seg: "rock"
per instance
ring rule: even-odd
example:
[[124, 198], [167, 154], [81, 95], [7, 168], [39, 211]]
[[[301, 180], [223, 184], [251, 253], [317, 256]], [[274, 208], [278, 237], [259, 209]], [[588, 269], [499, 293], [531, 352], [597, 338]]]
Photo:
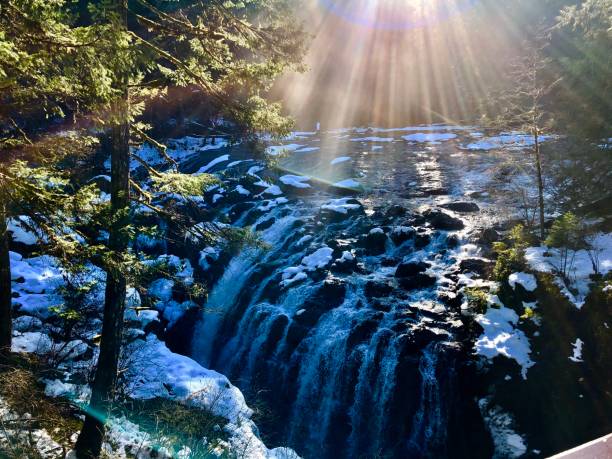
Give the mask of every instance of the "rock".
[[436, 282], [436, 278], [430, 276], [426, 274], [418, 274], [412, 277], [400, 278], [398, 279], [398, 283], [403, 289], [408, 290], [424, 289], [433, 286]]
[[479, 243], [485, 245], [489, 245], [494, 242], [498, 242], [501, 238], [500, 234], [496, 230], [492, 228], [485, 228], [481, 233], [478, 240]]
[[382, 313], [378, 313], [372, 317], [365, 320], [352, 328], [349, 335], [347, 339], [347, 347], [351, 348], [358, 344], [369, 340], [377, 329], [380, 321], [382, 318]]
[[436, 188], [424, 187], [420, 187], [419, 190], [420, 192], [430, 196], [438, 196], [447, 195], [449, 194], [449, 190], [445, 188]]
[[456, 234], [452, 234], [447, 236], [447, 247], [452, 249], [458, 247], [459, 243], [459, 239]]
[[416, 234], [415, 237], [415, 248], [417, 249], [421, 249], [425, 247], [430, 244], [431, 240], [431, 236], [428, 234]]
[[462, 302], [462, 294], [458, 293], [450, 292], [440, 292], [437, 297], [438, 301], [450, 307], [451, 309], [458, 310], [460, 309]]
[[368, 234], [361, 240], [361, 244], [366, 250], [369, 255], [379, 255], [385, 252], [386, 248], [387, 235], [382, 231], [375, 231], [373, 230]]
[[441, 205], [441, 207], [452, 211], [463, 213], [477, 212], [481, 210], [476, 203], [470, 202], [452, 202], [445, 204]]
[[326, 279], [316, 293], [306, 300], [303, 305], [304, 312], [295, 316], [294, 321], [301, 325], [309, 327], [315, 325], [318, 321], [321, 315], [328, 311], [340, 306], [344, 300], [346, 292], [346, 286], [342, 280], [332, 277]]
[[471, 272], [475, 273], [484, 278], [488, 277], [492, 269], [494, 264], [492, 261], [482, 259], [470, 258], [461, 261], [459, 266], [462, 273]]
[[405, 215], [407, 210], [403, 207], [399, 205], [394, 205], [387, 209], [387, 210], [385, 214], [387, 217], [400, 217]]
[[464, 223], [459, 219], [452, 216], [447, 213], [440, 210], [434, 209], [436, 210], [429, 210], [424, 213], [424, 216], [433, 228], [440, 230], [449, 231], [460, 230], [464, 228]]
[[406, 263], [403, 263], [398, 266], [395, 273], [395, 277], [402, 278], [411, 277], [426, 271], [431, 264], [424, 262], [410, 262]]
[[398, 246], [405, 242], [415, 237], [415, 230], [410, 227], [401, 226], [393, 228], [390, 235], [391, 239], [396, 246]]
[[271, 227], [275, 222], [276, 221], [274, 217], [272, 217], [256, 225], [255, 230], [258, 231], [263, 231]]
[[393, 290], [393, 286], [388, 283], [390, 282], [380, 281], [376, 281], [372, 280], [367, 282], [365, 286], [364, 293], [367, 298], [376, 298], [385, 297], [389, 295]]

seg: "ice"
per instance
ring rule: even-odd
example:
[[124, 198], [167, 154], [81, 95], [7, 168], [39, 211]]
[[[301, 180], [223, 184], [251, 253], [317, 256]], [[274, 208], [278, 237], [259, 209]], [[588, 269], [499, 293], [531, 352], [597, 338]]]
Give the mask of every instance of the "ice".
[[515, 289], [517, 284], [521, 285], [525, 290], [531, 292], [535, 291], [537, 287], [537, 283], [536, 279], [534, 275], [522, 272], [517, 273], [513, 273], [509, 276], [508, 281], [510, 286]]

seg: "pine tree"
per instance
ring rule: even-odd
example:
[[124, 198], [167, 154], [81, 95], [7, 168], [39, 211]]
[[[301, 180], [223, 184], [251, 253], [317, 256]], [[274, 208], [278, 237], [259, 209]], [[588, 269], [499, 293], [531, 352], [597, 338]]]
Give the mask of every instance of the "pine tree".
[[54, 165], [63, 158], [88, 151], [96, 141], [82, 128], [72, 125], [72, 135], [55, 135], [59, 123], [69, 124], [79, 115], [79, 111], [97, 103], [99, 94], [105, 94], [105, 82], [94, 77], [95, 65], [91, 65], [91, 44], [94, 40], [93, 29], [71, 26], [70, 18], [61, 1], [8, 0], [0, 5], [0, 203], [0, 336], [0, 349], [9, 350], [11, 341], [11, 280], [8, 221], [13, 216], [26, 215], [33, 231], [38, 233], [46, 239], [49, 250], [61, 252], [67, 255], [75, 241], [67, 229], [66, 220], [57, 216], [64, 213], [79, 199], [67, 190], [67, 183]]
[[[156, 184], [166, 191], [188, 191], [194, 187], [193, 178], [179, 174], [171, 159], [167, 158], [171, 168], [169, 172], [156, 171], [129, 149], [131, 142], [147, 142], [158, 148], [161, 154], [167, 157], [165, 147], [147, 135], [148, 126], [139, 120], [148, 101], [174, 86], [194, 86], [204, 93], [215, 107], [218, 115], [231, 119], [247, 134], [263, 131], [286, 133], [291, 125], [280, 113], [280, 105], [267, 103], [264, 96], [276, 76], [301, 56], [301, 33], [287, 22], [286, 10], [281, 1], [221, 2], [180, 2], [179, 7], [169, 10], [146, 1], [107, 0], [98, 5], [90, 4], [89, 10], [94, 21], [105, 28], [105, 34], [97, 43], [97, 51], [106, 68], [115, 98], [110, 107], [106, 124], [110, 131], [111, 181], [111, 217], [106, 265], [107, 279], [100, 353], [92, 390], [92, 397], [83, 428], [76, 445], [79, 458], [97, 457], [101, 447], [106, 416], [116, 381], [118, 360], [123, 330], [123, 318], [128, 277], [134, 268], [134, 261], [129, 252], [131, 200], [153, 207], [150, 196], [130, 176], [130, 158], [139, 161]], [[201, 190], [204, 181], [211, 179], [203, 175], [199, 185]]]

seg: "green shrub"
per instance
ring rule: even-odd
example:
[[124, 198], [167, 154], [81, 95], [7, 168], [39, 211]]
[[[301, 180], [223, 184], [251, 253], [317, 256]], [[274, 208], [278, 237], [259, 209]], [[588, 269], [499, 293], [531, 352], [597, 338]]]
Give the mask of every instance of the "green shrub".
[[488, 307], [489, 301], [488, 303], [489, 293], [483, 289], [477, 288], [466, 288], [464, 292], [468, 302], [468, 305], [475, 311], [481, 314], [485, 313]]
[[513, 272], [522, 271], [526, 268], [525, 253], [526, 248], [533, 242], [533, 236], [526, 230], [524, 226], [519, 224], [510, 231], [509, 240], [510, 245], [503, 242], [497, 242], [493, 244], [493, 249], [497, 256], [496, 263], [493, 272], [494, 278], [499, 281], [505, 281]]

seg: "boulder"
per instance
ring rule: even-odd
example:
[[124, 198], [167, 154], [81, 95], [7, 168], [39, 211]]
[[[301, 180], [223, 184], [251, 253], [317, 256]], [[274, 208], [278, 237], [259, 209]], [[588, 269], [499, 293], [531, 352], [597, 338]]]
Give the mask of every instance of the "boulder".
[[386, 248], [387, 235], [382, 231], [372, 231], [365, 236], [361, 241], [361, 245], [365, 248], [367, 255], [379, 255], [385, 252]]
[[429, 210], [424, 213], [424, 216], [433, 228], [440, 230], [449, 231], [454, 231], [463, 229], [465, 225], [464, 225], [463, 221], [450, 215], [447, 213], [440, 210], [435, 209], [433, 210]]
[[431, 241], [431, 237], [429, 234], [423, 233], [417, 233], [415, 236], [415, 248], [417, 249], [421, 249], [429, 245]]
[[402, 263], [398, 266], [396, 270], [395, 277], [402, 278], [411, 277], [426, 271], [431, 264], [424, 262], [410, 262], [406, 263]]
[[404, 289], [409, 291], [412, 290], [423, 289], [431, 287], [436, 284], [436, 278], [428, 275], [420, 273], [414, 276], [402, 278], [399, 278], [398, 281], [399, 285]]
[[441, 207], [453, 211], [463, 213], [468, 213], [481, 211], [479, 207], [476, 203], [470, 202], [464, 201], [466, 202], [460, 201], [462, 202], [453, 202], [441, 205]]
[[473, 258], [469, 258], [461, 261], [459, 266], [462, 273], [472, 272], [477, 274], [481, 277], [487, 277], [493, 267], [494, 263], [489, 260]]
[[371, 280], [366, 283], [364, 291], [366, 298], [376, 298], [385, 297], [389, 295], [393, 290], [393, 286], [389, 282], [383, 281], [377, 281]]
[[387, 210], [385, 214], [387, 217], [400, 217], [405, 215], [407, 210], [403, 207], [399, 205], [394, 205], [387, 209]]

